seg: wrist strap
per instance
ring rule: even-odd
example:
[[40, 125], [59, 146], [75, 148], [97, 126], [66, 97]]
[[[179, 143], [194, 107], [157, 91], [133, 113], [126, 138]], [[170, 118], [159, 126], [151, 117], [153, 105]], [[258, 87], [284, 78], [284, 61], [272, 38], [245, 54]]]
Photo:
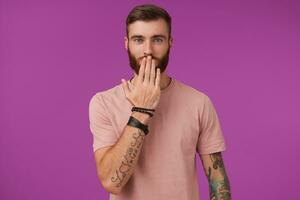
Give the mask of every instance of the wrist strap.
[[144, 123], [142, 123], [137, 119], [132, 116], [131, 115], [128, 121], [127, 125], [141, 129], [145, 134], [146, 135], [147, 135], [149, 131], [148, 130], [148, 126], [143, 124]]

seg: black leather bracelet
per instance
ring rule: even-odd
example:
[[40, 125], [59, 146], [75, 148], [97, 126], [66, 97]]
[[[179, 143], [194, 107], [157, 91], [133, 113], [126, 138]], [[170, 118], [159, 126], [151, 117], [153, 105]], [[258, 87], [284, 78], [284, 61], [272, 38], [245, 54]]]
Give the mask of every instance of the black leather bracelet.
[[128, 121], [127, 125], [141, 129], [145, 134], [146, 135], [148, 134], [149, 130], [148, 131], [148, 126], [143, 124], [144, 123], [142, 123], [137, 119], [132, 116], [131, 115]]

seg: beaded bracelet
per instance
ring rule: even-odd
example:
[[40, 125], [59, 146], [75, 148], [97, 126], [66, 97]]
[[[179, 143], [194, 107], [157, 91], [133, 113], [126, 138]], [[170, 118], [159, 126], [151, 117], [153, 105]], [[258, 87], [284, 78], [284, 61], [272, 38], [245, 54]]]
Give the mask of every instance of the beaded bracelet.
[[151, 109], [139, 107], [134, 106], [133, 108], [141, 109], [142, 110], [151, 111], [155, 112], [155, 109]]
[[151, 118], [153, 115], [153, 114], [147, 111], [143, 110], [136, 109], [132, 109], [132, 111], [135, 111], [148, 114]]
[[153, 114], [152, 113], [147, 111], [148, 110], [152, 110], [153, 112], [156, 110], [152, 109], [146, 109], [138, 107], [134, 107], [130, 110], [133, 111], [135, 111], [148, 114], [150, 117], [153, 117]]

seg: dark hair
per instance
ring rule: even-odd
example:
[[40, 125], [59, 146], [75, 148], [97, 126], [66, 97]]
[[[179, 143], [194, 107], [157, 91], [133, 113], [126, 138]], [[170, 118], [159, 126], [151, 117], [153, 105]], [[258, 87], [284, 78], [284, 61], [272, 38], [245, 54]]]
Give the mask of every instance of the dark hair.
[[127, 17], [126, 22], [126, 33], [128, 38], [128, 26], [136, 21], [140, 20], [143, 21], [149, 21], [161, 19], [164, 19], [167, 23], [169, 31], [169, 39], [171, 35], [171, 17], [166, 10], [162, 8], [152, 4], [145, 4], [143, 5], [135, 6], [130, 12]]

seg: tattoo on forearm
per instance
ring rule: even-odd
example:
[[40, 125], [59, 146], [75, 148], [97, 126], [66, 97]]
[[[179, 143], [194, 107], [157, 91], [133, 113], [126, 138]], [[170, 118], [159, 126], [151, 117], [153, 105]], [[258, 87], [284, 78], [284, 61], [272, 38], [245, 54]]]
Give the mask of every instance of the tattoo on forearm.
[[[210, 157], [210, 158], [213, 164], [211, 169], [211, 167], [208, 168], [208, 174], [206, 174], [208, 178], [209, 182], [210, 198], [212, 200], [231, 200], [230, 184], [225, 170], [223, 161], [222, 156], [220, 152], [216, 152], [218, 153], [211, 154]], [[219, 170], [219, 171], [222, 175], [225, 178], [222, 180], [217, 180], [212, 178], [212, 170]]]
[[131, 146], [135, 147], [139, 149], [141, 144], [142, 144], [144, 138], [144, 134], [143, 136], [141, 129], [140, 131], [139, 129], [137, 135], [135, 132], [133, 136], [134, 140], [131, 144]]
[[213, 168], [217, 170], [218, 168], [220, 169], [224, 169], [224, 166], [222, 157], [220, 152], [216, 153], [212, 154], [211, 153], [210, 158], [213, 163]]
[[223, 178], [225, 179], [219, 181], [215, 181], [211, 180], [209, 183], [210, 187], [210, 199], [213, 200], [231, 200], [230, 186], [229, 181], [227, 177]]
[[144, 135], [141, 130], [138, 130], [138, 132], [134, 132], [133, 135], [133, 140], [131, 143], [131, 147], [128, 148], [123, 160], [122, 161], [121, 165], [117, 171], [116, 169], [115, 176], [111, 178], [112, 183], [113, 182], [117, 182], [117, 187], [120, 187], [124, 181], [129, 172], [131, 168], [133, 163], [137, 157], [138, 152], [140, 147], [143, 142], [144, 138]]

